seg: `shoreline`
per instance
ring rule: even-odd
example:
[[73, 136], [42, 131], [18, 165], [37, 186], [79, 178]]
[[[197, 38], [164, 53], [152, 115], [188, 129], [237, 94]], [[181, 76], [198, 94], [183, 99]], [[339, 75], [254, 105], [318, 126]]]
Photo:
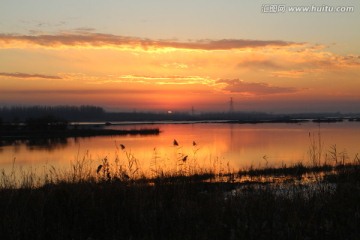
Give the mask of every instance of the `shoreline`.
[[89, 122], [91, 121], [85, 122], [70, 122], [70, 126], [77, 126], [84, 127], [82, 126], [93, 127], [125, 126], [134, 125], [155, 125], [160, 124], [158, 125], [165, 124], [264, 124], [281, 123], [290, 124], [313, 123], [331, 123], [354, 122], [360, 122], [360, 119], [336, 118], [334, 119], [276, 119], [254, 120], [168, 120], [146, 121], [147, 120], [141, 121], [103, 121]]
[[24, 129], [6, 130], [2, 130], [0, 136], [0, 140], [24, 140], [37, 139], [66, 138], [86, 137], [107, 136], [132, 135], [156, 135], [160, 134], [160, 130], [158, 128], [148, 129], [136, 129], [124, 130], [102, 129], [93, 129], [90, 128], [86, 129], [76, 129], [54, 130], [32, 130]]

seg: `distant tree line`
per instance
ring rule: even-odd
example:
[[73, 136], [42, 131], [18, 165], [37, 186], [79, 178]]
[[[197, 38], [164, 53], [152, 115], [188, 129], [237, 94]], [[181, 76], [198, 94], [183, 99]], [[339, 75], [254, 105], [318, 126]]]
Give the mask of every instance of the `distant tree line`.
[[36, 124], [36, 121], [45, 122], [51, 125], [69, 122], [86, 121], [172, 121], [193, 121], [216, 120], [253, 121], [272, 120], [278, 121], [276, 120], [284, 121], [294, 119], [315, 119], [332, 118], [355, 117], [360, 117], [359, 114], [325, 113], [310, 113], [288, 114], [276, 114], [261, 112], [209, 112], [194, 114], [187, 112], [175, 112], [171, 113], [163, 112], [106, 112], [103, 108], [96, 106], [34, 106], [30, 107], [0, 107], [0, 126], [9, 123], [15, 124], [20, 123], [24, 123], [32, 125]]
[[20, 122], [24, 122], [33, 119], [49, 117], [55, 119], [63, 119], [69, 121], [83, 121], [91, 119], [92, 120], [102, 120], [105, 112], [103, 108], [94, 106], [39, 106], [23, 107], [18, 106], [14, 107], [0, 107], [0, 119], [3, 119], [0, 122], [11, 122], [15, 123]]

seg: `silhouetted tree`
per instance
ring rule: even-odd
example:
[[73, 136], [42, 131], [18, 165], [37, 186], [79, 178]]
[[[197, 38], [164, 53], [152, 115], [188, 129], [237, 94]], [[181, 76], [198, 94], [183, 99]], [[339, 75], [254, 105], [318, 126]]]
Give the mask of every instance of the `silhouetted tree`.
[[82, 106], [78, 107], [74, 106], [53, 106], [55, 107], [47, 106], [34, 106], [30, 107], [4, 107], [0, 108], [0, 116], [6, 121], [12, 121], [16, 116], [19, 121], [25, 121], [30, 118], [35, 119], [33, 118], [38, 118], [49, 115], [53, 116], [57, 118], [65, 119], [69, 121], [79, 121], [96, 120], [100, 120], [103, 116], [105, 112], [101, 107], [91, 106]]

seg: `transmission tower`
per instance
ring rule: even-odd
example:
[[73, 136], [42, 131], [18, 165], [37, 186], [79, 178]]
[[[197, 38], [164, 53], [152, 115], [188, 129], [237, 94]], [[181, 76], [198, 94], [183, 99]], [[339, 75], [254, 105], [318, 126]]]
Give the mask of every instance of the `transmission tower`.
[[230, 97], [229, 106], [229, 113], [233, 113], [234, 111], [234, 104], [233, 99], [234, 98]]

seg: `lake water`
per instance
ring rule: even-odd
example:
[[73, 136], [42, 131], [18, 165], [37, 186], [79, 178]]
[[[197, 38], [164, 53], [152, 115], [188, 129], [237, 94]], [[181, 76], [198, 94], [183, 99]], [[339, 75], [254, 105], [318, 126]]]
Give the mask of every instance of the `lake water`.
[[[284, 164], [288, 165], [300, 162], [309, 164], [309, 149], [312, 136], [318, 142], [320, 136], [322, 145], [323, 161], [327, 155], [330, 162], [329, 152], [335, 143], [338, 152], [346, 152], [347, 161], [353, 161], [356, 154], [360, 152], [360, 122], [319, 123], [310, 123], [292, 124], [277, 123], [265, 124], [235, 124], [213, 123], [181, 124], [144, 124], [119, 126], [117, 124], [106, 128], [121, 129], [158, 128], [162, 131], [159, 135], [143, 136], [129, 136], [101, 137], [70, 139], [31, 146], [21, 143], [14, 145], [0, 147], [0, 168], [9, 168], [14, 160], [17, 165], [40, 168], [46, 165], [66, 168], [73, 160], [85, 158], [91, 159], [94, 164], [99, 164], [104, 157], [108, 158], [111, 164], [117, 157], [120, 161], [127, 162], [127, 154], [131, 154], [137, 159], [141, 169], [146, 172], [156, 163], [158, 167], [165, 169], [173, 169], [176, 164], [186, 156], [187, 164], [200, 168], [229, 168], [234, 169], [264, 166], [280, 166]], [[172, 145], [175, 138], [179, 146]], [[124, 151], [119, 148], [120, 144], [125, 146]]]

